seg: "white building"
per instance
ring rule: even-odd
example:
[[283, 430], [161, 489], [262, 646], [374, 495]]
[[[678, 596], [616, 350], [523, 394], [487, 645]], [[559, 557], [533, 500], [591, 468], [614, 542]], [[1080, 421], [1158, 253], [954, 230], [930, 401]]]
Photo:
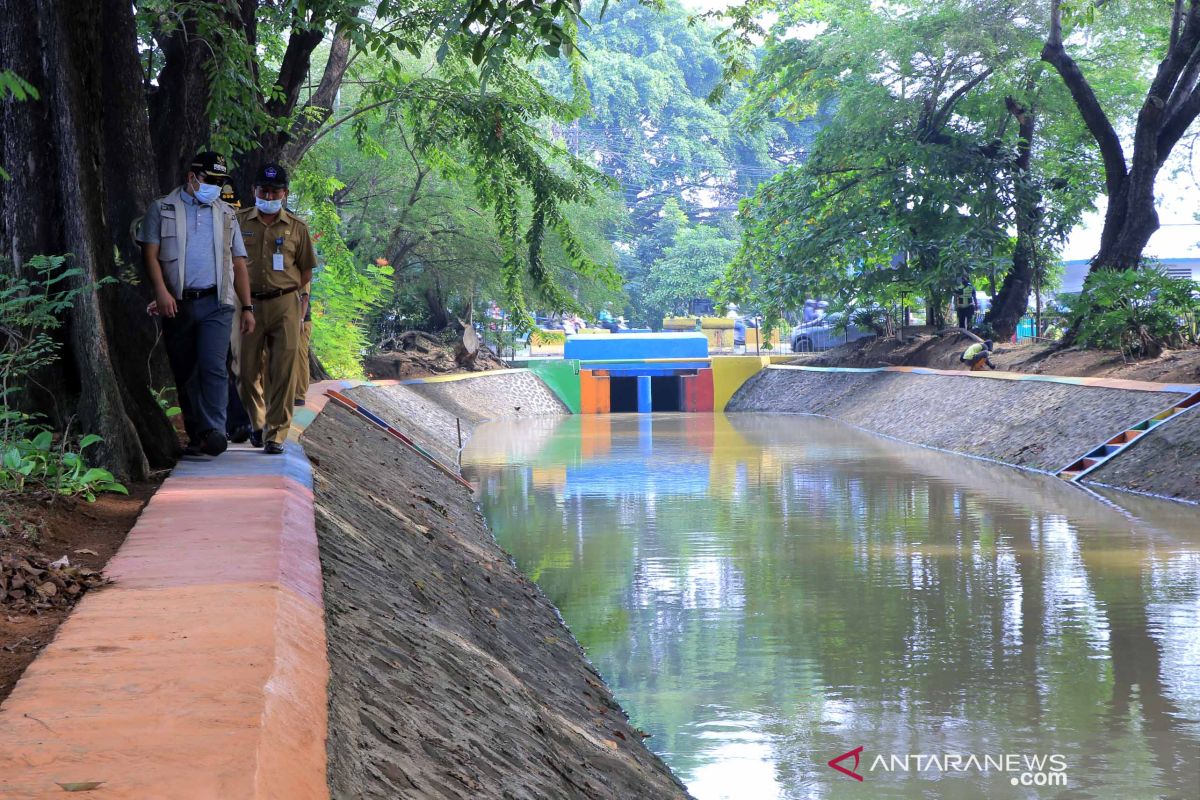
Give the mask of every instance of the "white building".
[[[1179, 277], [1188, 277], [1200, 282], [1200, 223], [1190, 222], [1182, 223], [1163, 223], [1150, 240], [1143, 254], [1161, 262], [1169, 274]], [[1098, 249], [1098, 229], [1095, 236], [1086, 235], [1092, 231], [1081, 231], [1082, 236], [1073, 235], [1063, 253], [1065, 271], [1059, 292], [1072, 293], [1081, 291], [1084, 279], [1088, 273], [1089, 261]]]

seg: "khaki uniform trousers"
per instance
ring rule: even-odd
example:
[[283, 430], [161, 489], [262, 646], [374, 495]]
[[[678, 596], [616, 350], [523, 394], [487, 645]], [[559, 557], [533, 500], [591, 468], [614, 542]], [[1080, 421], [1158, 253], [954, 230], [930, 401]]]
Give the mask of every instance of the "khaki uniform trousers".
[[301, 301], [297, 293], [293, 292], [273, 299], [255, 301], [256, 328], [251, 334], [242, 336], [240, 367], [239, 393], [254, 429], [263, 431], [263, 440], [285, 444], [290, 429], [294, 404], [297, 353], [300, 346]]
[[301, 403], [305, 400], [310, 381], [310, 369], [309, 354], [312, 326], [312, 320], [304, 320], [301, 325], [300, 346], [297, 355], [295, 400]]

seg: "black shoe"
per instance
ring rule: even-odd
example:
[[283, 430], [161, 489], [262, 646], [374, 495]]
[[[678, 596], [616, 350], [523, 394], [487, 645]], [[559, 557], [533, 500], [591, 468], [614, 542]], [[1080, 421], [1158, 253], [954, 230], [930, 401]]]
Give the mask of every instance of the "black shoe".
[[237, 444], [246, 442], [251, 437], [251, 428], [247, 425], [236, 427], [228, 436], [229, 442]]
[[281, 443], [270, 441], [265, 444], [264, 453], [273, 455], [284, 454], [284, 445]]
[[306, 405], [305, 404], [305, 400], [303, 399], [295, 399], [294, 402], [294, 406], [298, 407]]
[[202, 440], [200, 447], [201, 452], [210, 456], [218, 456], [226, 450], [227, 446], [227, 440], [225, 436], [222, 432], [215, 430], [210, 430], [201, 436]]
[[256, 448], [263, 448], [263, 432], [260, 430], [252, 430], [249, 435], [249, 440], [252, 446]]
[[185, 447], [183, 453], [184, 456], [200, 456], [202, 453], [200, 445], [193, 441], [189, 441]]

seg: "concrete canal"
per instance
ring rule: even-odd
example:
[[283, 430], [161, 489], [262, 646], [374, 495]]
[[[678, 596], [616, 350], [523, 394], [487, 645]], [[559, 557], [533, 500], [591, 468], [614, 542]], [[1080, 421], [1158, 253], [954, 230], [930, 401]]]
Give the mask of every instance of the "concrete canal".
[[696, 798], [1195, 797], [1200, 781], [1200, 528], [1195, 507], [1122, 494], [1100, 495], [1058, 479], [900, 443], [823, 418], [750, 413], [594, 415], [499, 421], [477, 427], [463, 456], [463, 474], [480, 487], [478, 500], [498, 540], [553, 601], [632, 720]]

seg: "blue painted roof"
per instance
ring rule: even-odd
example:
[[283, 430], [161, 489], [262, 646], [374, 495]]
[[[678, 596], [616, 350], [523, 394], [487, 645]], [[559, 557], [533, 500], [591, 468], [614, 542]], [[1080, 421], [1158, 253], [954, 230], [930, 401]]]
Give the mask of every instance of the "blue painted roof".
[[631, 333], [619, 335], [575, 335], [567, 338], [564, 350], [564, 359], [592, 360], [609, 359], [613, 360], [667, 358], [706, 358], [708, 354], [708, 339], [703, 333], [689, 332], [673, 333]]

